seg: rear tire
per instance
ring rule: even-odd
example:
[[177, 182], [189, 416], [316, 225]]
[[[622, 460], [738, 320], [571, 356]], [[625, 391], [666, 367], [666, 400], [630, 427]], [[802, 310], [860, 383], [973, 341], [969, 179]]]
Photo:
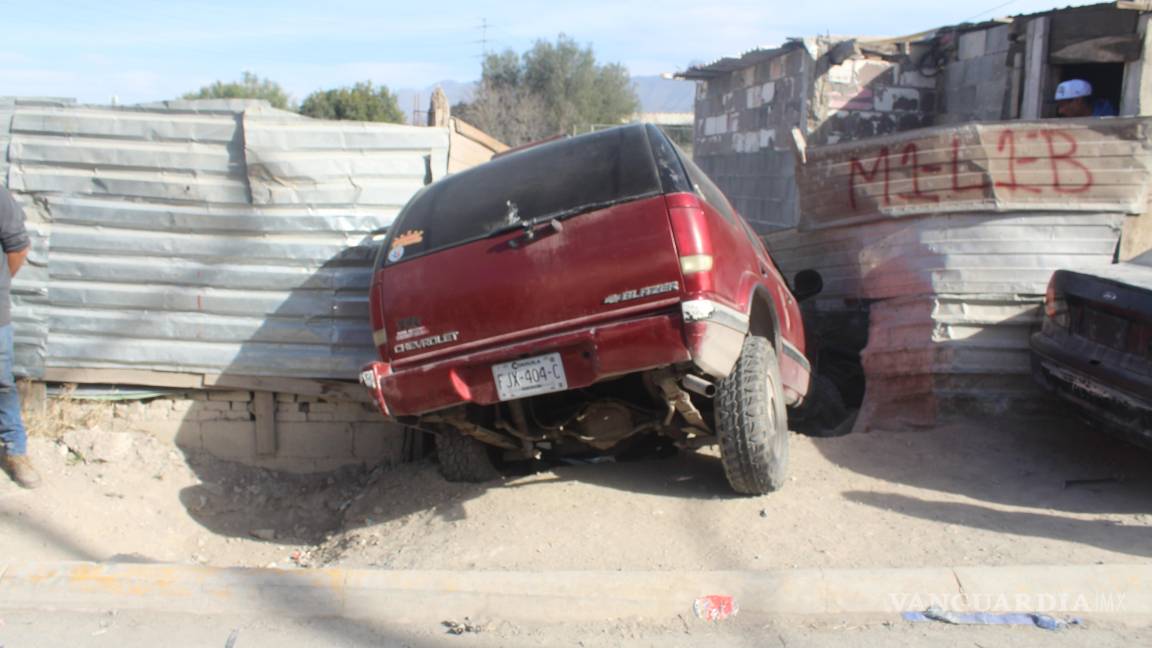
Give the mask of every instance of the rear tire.
[[728, 482], [736, 492], [751, 495], [762, 495], [781, 488], [787, 478], [789, 433], [778, 360], [772, 343], [764, 337], [750, 336], [745, 339], [739, 359], [729, 376], [718, 383], [715, 415], [721, 458]]
[[448, 482], [462, 482], [479, 483], [495, 479], [500, 476], [492, 461], [489, 447], [481, 442], [454, 429], [447, 429], [435, 436], [440, 473]]

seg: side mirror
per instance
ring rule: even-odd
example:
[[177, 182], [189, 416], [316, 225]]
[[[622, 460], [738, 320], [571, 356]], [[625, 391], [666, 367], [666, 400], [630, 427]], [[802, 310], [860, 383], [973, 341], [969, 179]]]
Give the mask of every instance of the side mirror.
[[823, 289], [823, 280], [821, 275], [815, 270], [808, 269], [798, 272], [794, 279], [794, 284], [793, 293], [796, 299], [801, 302], [806, 300], [820, 293]]

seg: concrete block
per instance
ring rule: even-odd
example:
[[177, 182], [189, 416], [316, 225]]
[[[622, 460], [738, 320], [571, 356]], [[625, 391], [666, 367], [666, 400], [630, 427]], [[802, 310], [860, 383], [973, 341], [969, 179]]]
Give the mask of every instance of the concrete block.
[[914, 70], [902, 72], [899, 76], [898, 85], [907, 87], [911, 87], [925, 89], [932, 89], [936, 88], [936, 77], [927, 77]]
[[854, 93], [827, 92], [825, 97], [828, 109], [834, 111], [872, 110], [873, 104], [873, 90], [866, 88], [862, 88], [858, 92]]
[[785, 68], [783, 57], [778, 57], [771, 60], [769, 64], [769, 78], [774, 81], [783, 77]]
[[351, 426], [341, 423], [285, 422], [278, 424], [278, 456], [309, 459], [354, 458]]
[[386, 453], [385, 432], [383, 424], [371, 426], [363, 424], [353, 425], [353, 453], [356, 458], [371, 461], [384, 458]]
[[294, 406], [288, 407], [278, 407], [276, 413], [276, 421], [297, 421], [302, 422], [307, 420], [307, 415]]
[[203, 391], [194, 391], [188, 393], [187, 396], [190, 400], [200, 401], [204, 401], [208, 400], [208, 396], [207, 392]]
[[249, 411], [233, 410], [229, 410], [221, 413], [224, 415], [222, 416], [223, 420], [234, 421], [248, 421], [253, 419], [252, 415]]
[[297, 400], [297, 396], [295, 394], [281, 393], [276, 393], [275, 396], [277, 402], [294, 402]]
[[960, 36], [958, 50], [958, 56], [961, 61], [982, 57], [985, 53], [987, 30], [979, 30], [965, 33]]
[[762, 101], [765, 104], [772, 104], [776, 95], [776, 83], [769, 81], [760, 86]]
[[985, 31], [986, 39], [984, 51], [985, 55], [998, 54], [1003, 53], [1009, 50], [1011, 45], [1010, 37], [1011, 35], [1011, 25], [1001, 25]]
[[210, 391], [207, 398], [212, 401], [231, 401], [250, 402], [252, 399], [252, 392], [248, 391]]
[[862, 59], [859, 59], [852, 62], [855, 72], [855, 83], [860, 86], [865, 86], [872, 85], [876, 83], [886, 83], [891, 84], [894, 80], [894, 64], [886, 61]]
[[367, 404], [353, 402], [339, 403], [334, 412], [335, 420], [348, 422], [375, 421], [379, 419], [372, 407]]
[[224, 410], [214, 409], [207, 409], [201, 406], [194, 408], [184, 416], [184, 420], [201, 421], [213, 421], [222, 420], [224, 416]]
[[876, 94], [874, 102], [875, 110], [883, 112], [902, 111], [919, 111], [921, 107], [920, 91], [915, 89], [890, 87], [880, 89]]
[[740, 73], [743, 87], [752, 87], [755, 83], [755, 67], [752, 66], [744, 69]]
[[114, 406], [114, 417], [133, 420], [143, 420], [148, 418], [145, 403], [138, 401], [116, 403]]
[[250, 412], [252, 408], [251, 402], [230, 401], [230, 411], [237, 411]]
[[829, 67], [826, 77], [829, 82], [848, 85], [855, 83], [855, 70], [854, 61], [849, 60], [836, 65]]
[[209, 400], [200, 404], [199, 409], [215, 411], [226, 411], [232, 408], [229, 401], [215, 400]]
[[217, 421], [202, 424], [200, 428], [203, 449], [213, 455], [226, 460], [247, 461], [255, 457], [255, 423], [250, 421], [245, 422], [233, 421]]
[[310, 422], [327, 423], [335, 422], [338, 420], [334, 412], [310, 412], [306, 414], [306, 420]]
[[194, 402], [186, 399], [171, 400], [171, 412], [176, 415], [184, 415], [192, 409]]

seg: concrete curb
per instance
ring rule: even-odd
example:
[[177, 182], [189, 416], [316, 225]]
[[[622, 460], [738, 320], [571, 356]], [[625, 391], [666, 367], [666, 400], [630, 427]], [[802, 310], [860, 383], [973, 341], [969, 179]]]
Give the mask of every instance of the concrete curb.
[[58, 563], [10, 563], [0, 566], [0, 609], [139, 610], [209, 614], [272, 614], [305, 617], [368, 618], [396, 623], [432, 623], [465, 617], [539, 624], [641, 618], [654, 621], [690, 615], [695, 598], [715, 594], [734, 596], [742, 617], [819, 616], [829, 615], [896, 619], [900, 611], [920, 611], [934, 604], [953, 611], [1040, 612], [1133, 625], [1152, 625], [1152, 565], [969, 567], [917, 569], [684, 572], [562, 572], [404, 571], [335, 569], [297, 570], [230, 568], [156, 564]]

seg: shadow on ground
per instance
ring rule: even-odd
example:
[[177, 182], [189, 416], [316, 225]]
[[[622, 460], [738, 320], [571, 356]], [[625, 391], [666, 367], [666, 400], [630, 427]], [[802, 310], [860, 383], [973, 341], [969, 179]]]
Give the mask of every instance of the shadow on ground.
[[[182, 490], [180, 500], [194, 520], [214, 533], [231, 537], [250, 537], [285, 544], [318, 544], [338, 530], [354, 530], [426, 511], [447, 522], [465, 519], [465, 504], [493, 489], [551, 488], [562, 482], [581, 482], [630, 493], [651, 494], [681, 498], [708, 499], [736, 497], [729, 488], [718, 457], [684, 450], [670, 458], [647, 457], [631, 461], [600, 463], [557, 464], [511, 467], [506, 478], [479, 484], [448, 483], [441, 477], [432, 459], [397, 466], [349, 467], [328, 473], [295, 475], [218, 460], [200, 453], [187, 453], [188, 462], [203, 483]], [[531, 480], [516, 479], [534, 474]]]
[[943, 425], [935, 429], [893, 432], [881, 429], [848, 437], [837, 443], [815, 442], [822, 454], [836, 466], [889, 483], [895, 492], [905, 487], [939, 492], [941, 497], [931, 498], [891, 492], [844, 491], [842, 497], [859, 504], [927, 520], [1031, 538], [1041, 538], [1073, 542], [1142, 557], [1152, 556], [1152, 524], [1132, 524], [1130, 515], [1146, 521], [1152, 511], [1152, 452], [1126, 443], [1061, 408], [1058, 416], [1027, 420], [991, 419]]

